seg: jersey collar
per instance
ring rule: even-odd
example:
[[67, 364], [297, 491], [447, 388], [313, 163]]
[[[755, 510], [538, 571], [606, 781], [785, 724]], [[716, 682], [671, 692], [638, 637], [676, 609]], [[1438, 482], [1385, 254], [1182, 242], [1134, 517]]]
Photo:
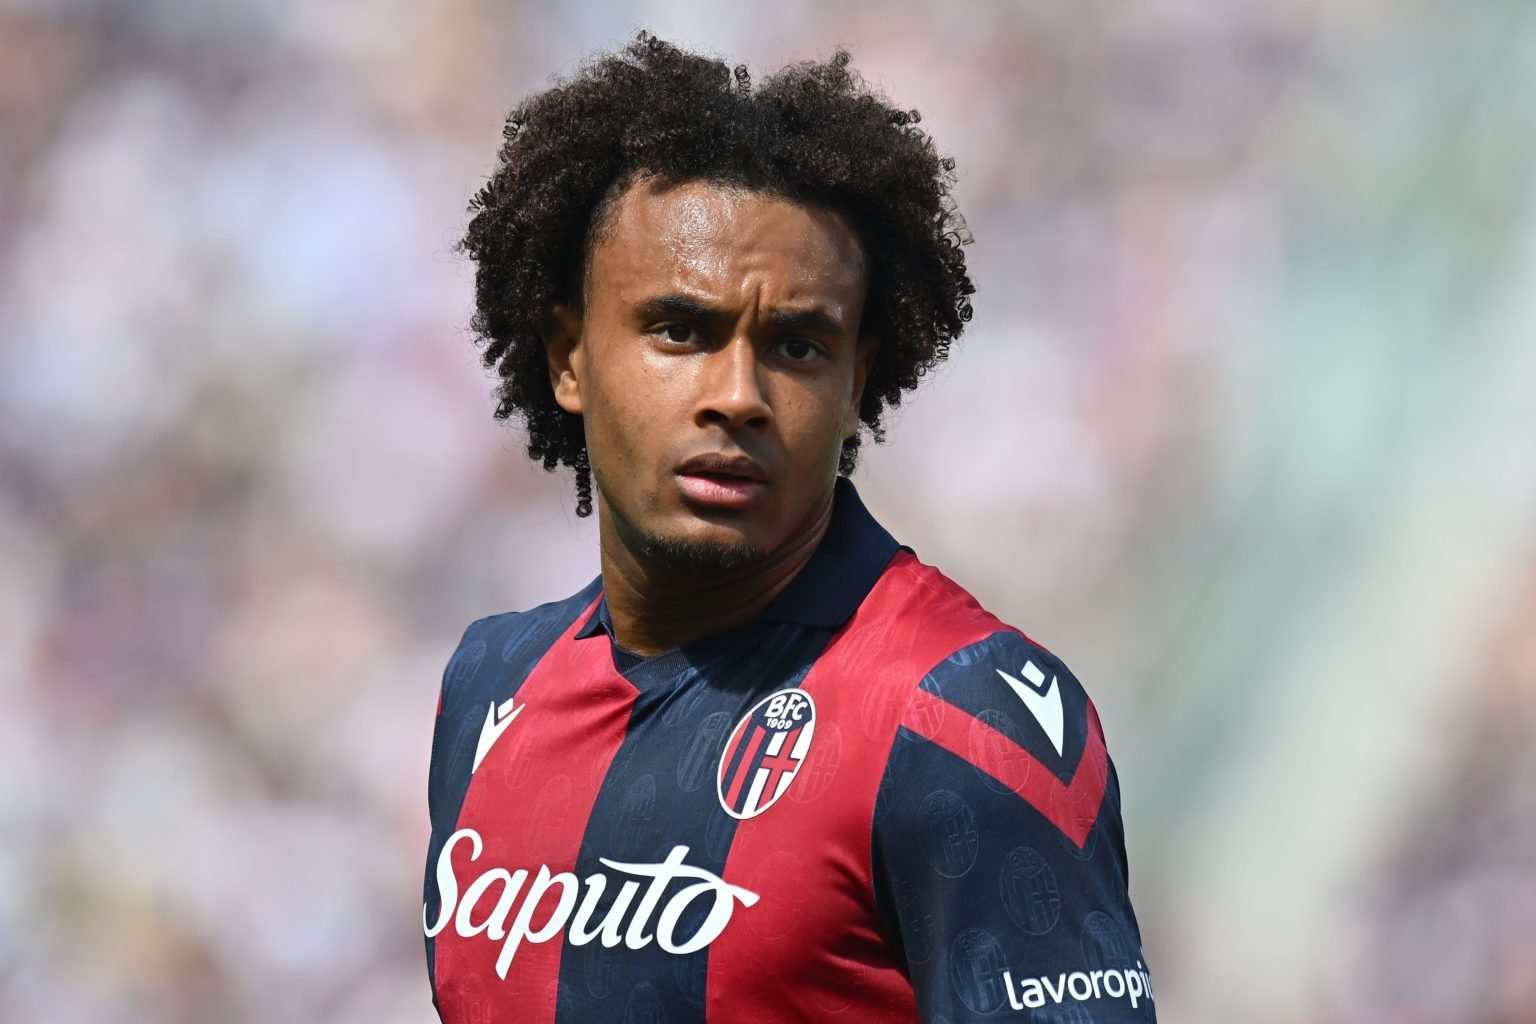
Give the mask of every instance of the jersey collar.
[[[810, 559], [760, 617], [765, 620], [791, 623], [815, 628], [836, 629], [852, 615], [901, 546], [868, 512], [851, 481], [841, 476], [835, 482], [832, 517], [824, 537]], [[605, 596], [575, 635], [587, 638], [602, 629], [613, 635]]]

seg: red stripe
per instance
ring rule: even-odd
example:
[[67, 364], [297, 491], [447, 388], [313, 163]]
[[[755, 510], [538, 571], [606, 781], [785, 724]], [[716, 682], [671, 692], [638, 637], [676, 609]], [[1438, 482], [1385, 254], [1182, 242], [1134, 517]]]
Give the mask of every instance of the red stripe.
[[743, 745], [754, 730], [753, 716], [738, 723], [731, 737], [731, 743], [728, 754], [723, 758], [719, 770], [719, 778], [723, 781], [726, 773], [738, 766], [738, 759]]
[[1107, 783], [1107, 755], [1099, 719], [1091, 701], [1087, 704], [1088, 734], [1070, 784], [1064, 785], [1051, 770], [1000, 731], [921, 688], [915, 692], [902, 725], [983, 770], [1033, 806], [1081, 848], [1097, 820]]
[[[623, 739], [637, 692], [613, 667], [606, 633], [578, 641], [573, 635], [591, 611], [590, 605], [536, 665], [517, 693], [518, 704], [525, 709], [494, 744], [472, 778], [455, 828], [474, 828], [485, 842], [480, 856], [471, 862], [468, 842], [455, 849], [453, 861], [461, 901], [470, 883], [492, 868], [528, 869], [530, 880], [542, 863], [553, 873], [572, 871], [599, 787]], [[504, 982], [495, 972], [502, 944], [482, 934], [464, 938], [450, 925], [435, 938], [435, 979], [444, 1022], [499, 1020], [514, 1007], [519, 1024], [553, 1024], [563, 937], [518, 946]], [[558, 901], [559, 887], [547, 893], [532, 917], [534, 929], [547, 922]], [[471, 920], [476, 924], [489, 916], [502, 889], [498, 883], [477, 903]]]
[[[799, 687], [814, 697], [817, 723], [810, 747], [786, 795], [794, 796], [739, 824], [722, 876], [761, 895], [760, 902], [740, 915], [710, 947], [705, 1016], [738, 1020], [821, 1020], [835, 1015], [840, 1024], [918, 1021], [911, 985], [881, 930], [874, 898], [870, 855], [873, 808], [886, 759], [909, 698], [920, 679], [952, 652], [1005, 628], [957, 586], [904, 550], [900, 551], [855, 614], [834, 639]], [[824, 958], [809, 970], [803, 969], [807, 948], [784, 937], [815, 936], [814, 949]], [[818, 790], [796, 791], [803, 782], [829, 778]]]
[[767, 731], [754, 725], [747, 726], [752, 735], [747, 749], [738, 767], [726, 799], [727, 806], [737, 810], [737, 802], [745, 780], [754, 773], [750, 767], [757, 751]]

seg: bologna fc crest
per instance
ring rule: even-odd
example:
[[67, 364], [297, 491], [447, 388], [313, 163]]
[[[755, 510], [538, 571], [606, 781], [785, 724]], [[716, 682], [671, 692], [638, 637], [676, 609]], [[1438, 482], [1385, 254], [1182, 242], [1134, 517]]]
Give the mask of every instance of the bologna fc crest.
[[733, 817], [740, 819], [752, 818], [766, 810], [786, 792], [809, 752], [815, 726], [815, 708], [811, 697], [800, 689], [787, 689], [774, 693], [760, 702], [738, 722], [726, 743], [717, 774], [717, 789], [722, 806]]

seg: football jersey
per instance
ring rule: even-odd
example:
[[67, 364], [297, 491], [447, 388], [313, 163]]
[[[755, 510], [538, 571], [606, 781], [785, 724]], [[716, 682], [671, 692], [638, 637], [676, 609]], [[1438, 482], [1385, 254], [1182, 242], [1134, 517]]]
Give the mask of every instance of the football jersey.
[[434, 1003], [446, 1024], [577, 1022], [769, 1022], [1154, 1021], [1153, 991], [1128, 893], [1118, 785], [1097, 714], [1078, 681], [1058, 657], [982, 609], [968, 593], [900, 545], [866, 512], [851, 482], [838, 480], [828, 533], [801, 571], [757, 620], [647, 659], [616, 646], [599, 578], [567, 600], [473, 622], [445, 669], [430, 761], [431, 824], [422, 919]]

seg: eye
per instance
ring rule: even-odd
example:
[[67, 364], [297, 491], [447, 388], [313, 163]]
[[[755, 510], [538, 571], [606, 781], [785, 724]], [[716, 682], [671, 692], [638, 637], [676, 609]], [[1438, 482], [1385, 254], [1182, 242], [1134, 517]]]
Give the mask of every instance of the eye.
[[685, 323], [675, 323], [662, 324], [658, 330], [668, 341], [677, 344], [688, 344], [698, 340], [698, 334], [692, 327]]
[[820, 349], [811, 341], [801, 338], [790, 338], [779, 343], [778, 349], [786, 358], [793, 362], [808, 362], [820, 355]]

